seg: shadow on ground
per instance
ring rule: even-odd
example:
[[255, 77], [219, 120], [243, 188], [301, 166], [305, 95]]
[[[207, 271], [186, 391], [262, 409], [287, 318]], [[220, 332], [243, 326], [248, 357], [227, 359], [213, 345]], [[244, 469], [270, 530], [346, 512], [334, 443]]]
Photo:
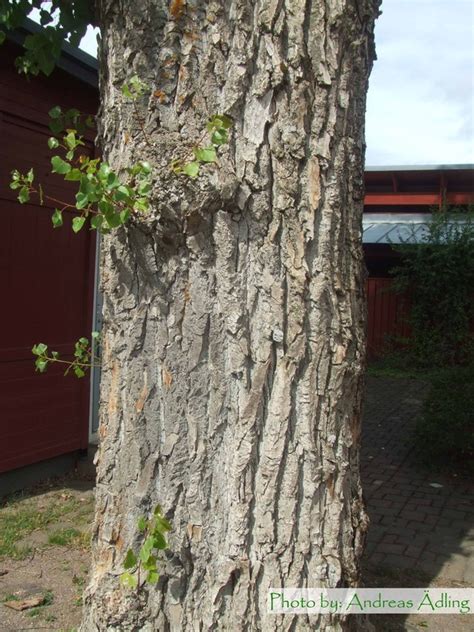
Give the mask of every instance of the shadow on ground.
[[[419, 464], [413, 440], [415, 423], [427, 392], [427, 383], [413, 379], [369, 377], [366, 391], [361, 460], [361, 476], [370, 519], [367, 547], [363, 563], [365, 585], [376, 587], [469, 587], [474, 585], [474, 483], [470, 480], [433, 473]], [[401, 630], [419, 630], [463, 632], [474, 629], [471, 615], [374, 615], [371, 620], [381, 632]]]

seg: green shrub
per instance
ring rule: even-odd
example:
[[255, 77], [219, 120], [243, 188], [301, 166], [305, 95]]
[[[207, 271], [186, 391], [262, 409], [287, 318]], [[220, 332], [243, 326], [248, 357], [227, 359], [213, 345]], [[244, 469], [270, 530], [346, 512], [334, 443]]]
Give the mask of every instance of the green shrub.
[[409, 293], [411, 308], [407, 317], [412, 331], [411, 339], [402, 347], [410, 357], [412, 364], [422, 368], [440, 367], [468, 363], [474, 355], [474, 212], [457, 212], [461, 209], [449, 209], [449, 211], [434, 213], [421, 243], [406, 243], [393, 246], [401, 257], [401, 264], [392, 271], [395, 275], [395, 288], [399, 291]]
[[416, 425], [416, 441], [422, 457], [426, 464], [442, 469], [454, 470], [466, 473], [474, 471], [474, 364], [464, 367], [456, 367], [444, 370], [432, 378], [430, 392], [425, 402], [422, 414]]

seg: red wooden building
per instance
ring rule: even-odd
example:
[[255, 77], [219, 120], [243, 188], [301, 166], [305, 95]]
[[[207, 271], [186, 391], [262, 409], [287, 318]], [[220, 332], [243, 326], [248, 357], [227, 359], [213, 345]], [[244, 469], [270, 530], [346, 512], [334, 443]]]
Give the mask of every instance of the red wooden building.
[[[88, 378], [63, 377], [61, 368], [55, 367], [42, 376], [35, 373], [31, 349], [34, 343], [45, 342], [53, 348], [67, 355], [77, 339], [91, 331], [95, 304], [94, 275], [96, 263], [95, 233], [85, 230], [76, 235], [67, 227], [53, 230], [50, 217], [53, 207], [47, 203], [42, 207], [34, 198], [29, 204], [19, 205], [9, 186], [11, 169], [26, 171], [33, 165], [37, 177], [54, 197], [65, 199], [73, 194], [60, 178], [50, 175], [48, 112], [52, 106], [73, 107], [94, 114], [98, 103], [96, 61], [88, 55], [66, 46], [58, 67], [50, 77], [38, 76], [27, 81], [15, 71], [13, 61], [28, 30], [19, 30], [1, 48], [0, 70], [0, 214], [3, 231], [3, 245], [0, 252], [0, 281], [3, 292], [3, 305], [0, 322], [0, 494], [9, 489], [21, 488], [39, 476], [36, 464], [51, 465], [40, 476], [72, 466], [79, 451], [87, 449], [96, 416], [96, 402]], [[387, 335], [403, 332], [404, 323], [400, 320], [397, 296], [386, 290], [391, 283], [389, 272], [396, 259], [390, 244], [404, 231], [421, 228], [432, 205], [474, 203], [473, 166], [449, 166], [435, 167], [400, 167], [367, 169], [364, 229], [364, 245], [368, 270], [368, 349], [371, 357], [381, 353]], [[40, 28], [29, 22], [28, 31]]]
[[367, 285], [368, 299], [368, 358], [374, 358], [383, 354], [388, 339], [392, 336], [408, 336], [409, 332], [404, 314], [406, 309], [406, 299], [390, 291], [392, 283], [390, 271], [399, 261], [391, 244], [408, 240], [416, 243], [422, 235], [433, 208], [449, 205], [465, 205], [474, 204], [474, 165], [445, 165], [441, 166], [387, 167], [366, 168], [365, 179], [366, 190], [363, 229], [363, 238], [366, 264], [369, 276]]
[[[0, 285], [3, 297], [0, 324], [0, 490], [19, 486], [3, 473], [15, 470], [19, 482], [20, 472], [17, 468], [64, 455], [72, 455], [88, 446], [90, 385], [88, 380], [62, 376], [63, 371], [57, 366], [40, 376], [35, 373], [31, 350], [33, 344], [44, 341], [63, 354], [70, 353], [76, 340], [91, 330], [95, 261], [95, 233], [87, 231], [74, 235], [69, 227], [54, 230], [50, 221], [54, 206], [47, 201], [42, 207], [34, 196], [28, 204], [20, 205], [16, 200], [16, 192], [9, 189], [10, 173], [14, 168], [24, 173], [33, 166], [38, 181], [51, 196], [68, 201], [73, 193], [60, 177], [50, 174], [50, 151], [46, 143], [50, 135], [48, 111], [55, 105], [96, 113], [98, 98], [95, 59], [67, 46], [57, 68], [50, 77], [38, 76], [27, 80], [15, 70], [14, 60], [22, 50], [20, 44], [27, 31], [16, 31], [1, 47], [0, 68], [0, 211], [2, 230], [2, 246], [0, 250]], [[90, 141], [89, 150], [94, 151]]]

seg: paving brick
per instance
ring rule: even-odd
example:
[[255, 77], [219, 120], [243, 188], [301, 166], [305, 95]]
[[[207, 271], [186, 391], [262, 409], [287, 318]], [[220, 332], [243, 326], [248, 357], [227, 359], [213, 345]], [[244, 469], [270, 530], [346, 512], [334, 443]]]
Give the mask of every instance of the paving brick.
[[420, 549], [422, 549], [426, 546], [429, 541], [426, 534], [417, 534], [415, 535], [399, 535], [396, 540], [399, 543], [409, 546], [413, 545]]
[[377, 550], [378, 552], [386, 554], [391, 554], [402, 555], [407, 547], [403, 544], [387, 543], [383, 541], [378, 545]]
[[[474, 485], [463, 481], [448, 481], [419, 468], [418, 459], [412, 440], [416, 413], [427, 386], [410, 379], [369, 378], [365, 408], [361, 470], [371, 523], [368, 535], [366, 557], [372, 564], [421, 570], [435, 577], [441, 572], [447, 573], [448, 578], [474, 582]], [[443, 487], [433, 488], [430, 483], [440, 483]]]
[[377, 552], [371, 555], [370, 561], [374, 564], [383, 564], [385, 560], [386, 556], [384, 554]]
[[432, 532], [433, 528], [432, 525], [430, 525], [420, 522], [410, 521], [407, 526], [417, 531], [428, 533]]
[[422, 547], [415, 546], [411, 545], [406, 548], [404, 552], [404, 555], [416, 559], [421, 557], [422, 551]]
[[387, 533], [383, 535], [382, 540], [383, 543], [395, 543], [397, 540], [397, 535], [393, 534], [389, 534]]
[[388, 554], [385, 558], [384, 565], [389, 566], [394, 568], [409, 569], [413, 568], [413, 559], [408, 557], [404, 557], [399, 555]]
[[418, 521], [422, 523], [425, 522], [426, 516], [421, 510], [419, 511], [411, 511], [403, 509], [401, 513], [401, 517], [404, 519], [408, 521]]
[[407, 500], [406, 496], [397, 494], [387, 493], [384, 495], [384, 499], [396, 503], [401, 503], [405, 504]]
[[[427, 506], [431, 507], [433, 501], [429, 498], [423, 497], [425, 496], [421, 494], [417, 497], [416, 501], [416, 505], [419, 506], [423, 506], [424, 508]], [[416, 497], [413, 493], [412, 498]], [[409, 502], [414, 502], [413, 500]]]
[[450, 519], [458, 521], [464, 521], [466, 518], [466, 512], [460, 511], [450, 508], [446, 508], [443, 512], [443, 516], [449, 519]]

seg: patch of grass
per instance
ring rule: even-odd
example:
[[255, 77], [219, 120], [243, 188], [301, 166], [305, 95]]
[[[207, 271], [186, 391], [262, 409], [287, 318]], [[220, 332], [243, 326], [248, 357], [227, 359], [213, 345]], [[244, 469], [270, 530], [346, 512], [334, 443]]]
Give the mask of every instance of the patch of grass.
[[49, 545], [50, 544], [62, 546], [67, 546], [69, 545], [81, 536], [81, 532], [74, 528], [64, 528], [55, 531], [50, 534], [48, 538]]
[[31, 547], [18, 544], [22, 539], [34, 531], [43, 529], [64, 515], [73, 512], [78, 502], [74, 499], [70, 499], [65, 502], [61, 502], [55, 497], [45, 506], [39, 508], [35, 499], [16, 495], [10, 498], [0, 506], [0, 560], [7, 557], [13, 559], [24, 559], [31, 553]]
[[57, 616], [53, 614], [49, 613], [44, 618], [45, 622], [53, 622], [57, 620]]
[[17, 595], [13, 594], [8, 594], [3, 597], [2, 596], [1, 602], [3, 603], [9, 601], [19, 601], [20, 598]]
[[85, 581], [86, 581], [84, 577], [76, 576], [78, 575], [73, 575], [72, 582], [79, 587], [83, 587], [85, 585]]
[[53, 621], [56, 619], [56, 616], [52, 614], [48, 614], [43, 617], [45, 607], [51, 605], [54, 600], [54, 596], [52, 590], [47, 590], [43, 596], [43, 602], [39, 605], [26, 611], [25, 615], [31, 618], [36, 618], [40, 616], [46, 620]]
[[393, 355], [390, 354], [386, 356], [370, 363], [367, 367], [367, 375], [375, 377], [384, 377], [406, 379], [417, 379], [427, 381], [438, 374], [441, 370], [437, 368], [431, 369], [421, 368], [414, 366], [411, 360], [405, 356]]
[[44, 594], [44, 596], [42, 606], [45, 606], [50, 605], [53, 603], [54, 599], [54, 595], [52, 591], [51, 590], [47, 590]]

